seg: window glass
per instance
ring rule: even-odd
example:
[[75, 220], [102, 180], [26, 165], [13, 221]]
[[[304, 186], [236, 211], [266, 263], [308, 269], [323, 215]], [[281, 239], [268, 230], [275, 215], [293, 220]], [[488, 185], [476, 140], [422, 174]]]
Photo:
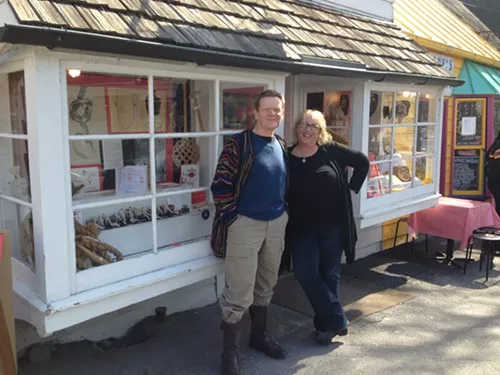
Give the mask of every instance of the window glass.
[[[119, 139], [115, 140], [94, 141], [96, 148], [92, 156], [84, 159], [79, 154], [71, 152], [71, 179], [73, 200], [78, 204], [91, 201], [138, 195], [145, 195], [151, 193], [149, 148], [150, 139]], [[88, 141], [84, 140], [74, 140], [69, 142], [72, 150], [83, 149]], [[162, 177], [160, 173], [157, 179]]]
[[415, 123], [416, 121], [415, 112], [416, 114], [416, 103], [417, 93], [408, 91], [397, 92], [396, 100], [395, 115], [395, 124], [404, 124]]
[[[171, 249], [180, 245], [208, 239], [211, 232], [214, 210], [209, 189], [212, 181], [218, 154], [232, 133], [253, 126], [253, 107], [255, 99], [265, 87], [259, 85], [221, 82], [220, 103], [215, 102], [215, 81], [174, 78], [112, 75], [90, 72], [68, 73], [68, 119], [70, 131], [70, 147], [71, 177], [76, 234], [77, 269], [81, 271], [149, 253]], [[218, 112], [223, 126], [215, 121]]]
[[0, 74], [0, 133], [13, 134], [18, 134], [27, 135], [27, 130], [26, 108], [25, 87], [25, 82], [24, 71], [5, 74]]
[[212, 228], [212, 223], [214, 212], [213, 204], [209, 202], [208, 190], [189, 193], [181, 193], [165, 196], [161, 196], [157, 198], [157, 245], [159, 250], [167, 250], [173, 247], [209, 238]]
[[350, 133], [352, 106], [352, 95], [351, 91], [328, 91], [326, 92], [307, 93], [306, 104], [307, 109], [317, 110], [323, 113], [325, 118], [326, 124], [329, 131], [332, 135], [334, 140], [345, 145], [350, 145]]
[[[109, 75], [90, 72], [78, 72], [78, 76], [74, 73], [67, 75], [67, 82], [69, 133], [73, 135], [143, 133], [149, 132], [149, 122], [146, 102], [148, 94], [148, 82], [147, 77], [142, 77], [119, 75]], [[88, 155], [96, 152], [95, 144], [88, 143], [77, 150], [71, 150], [79, 154]]]
[[372, 163], [370, 167], [367, 184], [367, 198], [373, 198], [384, 195], [388, 194], [390, 191], [390, 176], [387, 174], [391, 167], [391, 162], [379, 162], [377, 163]]
[[31, 193], [29, 167], [28, 142], [27, 140], [18, 139], [0, 138], [0, 194], [27, 202], [31, 202]]
[[435, 125], [430, 125], [428, 126], [418, 126], [417, 131], [416, 150], [417, 154], [432, 153], [434, 152], [435, 136]]
[[153, 247], [152, 228], [151, 200], [138, 200], [138, 201], [74, 210], [76, 268], [80, 271], [120, 261], [127, 257], [143, 254], [152, 251]]
[[[387, 92], [371, 91], [370, 100], [370, 124], [368, 132], [368, 155], [371, 165], [367, 193], [367, 199], [386, 194], [396, 193], [428, 184], [433, 182], [433, 161], [435, 149], [435, 140], [436, 124], [430, 122], [436, 119], [437, 96], [435, 94], [417, 93], [410, 91]], [[394, 99], [396, 103], [395, 112], [392, 114], [391, 103]], [[418, 105], [418, 116], [416, 116]]]
[[31, 191], [26, 109], [24, 71], [5, 74], [0, 74], [0, 135], [0, 175], [0, 228], [9, 231], [13, 257], [23, 263], [34, 272], [36, 267], [33, 225], [33, 221], [31, 209]]
[[403, 157], [413, 157], [415, 127], [409, 126], [395, 126], [394, 129], [394, 154], [398, 154]]
[[394, 103], [394, 92], [389, 92], [371, 91], [370, 97], [369, 120], [369, 125], [388, 124], [393, 124], [393, 115], [392, 110]]
[[436, 121], [436, 114], [437, 98], [435, 94], [423, 93], [419, 93], [418, 98], [418, 116], [417, 121], [420, 123], [427, 123], [431, 122], [431, 123]]
[[222, 101], [222, 129], [226, 130], [245, 129], [252, 128], [254, 124], [254, 103], [258, 96], [266, 87], [259, 85], [258, 86], [238, 83], [225, 82], [221, 82], [220, 85]]
[[397, 192], [405, 190], [410, 188], [413, 186], [413, 182], [414, 176], [412, 172], [413, 166], [413, 158], [404, 158], [399, 154], [395, 154], [392, 166], [391, 183], [391, 192]]
[[0, 199], [0, 229], [7, 230], [10, 234], [12, 256], [16, 259], [23, 263], [35, 273], [36, 262], [35, 261], [35, 244], [33, 228], [33, 220], [31, 210], [29, 207], [4, 199]]
[[434, 159], [431, 155], [426, 157], [417, 157], [415, 165], [416, 173], [415, 171], [416, 176], [424, 186], [425, 185], [432, 183], [434, 179], [433, 170], [433, 161]]

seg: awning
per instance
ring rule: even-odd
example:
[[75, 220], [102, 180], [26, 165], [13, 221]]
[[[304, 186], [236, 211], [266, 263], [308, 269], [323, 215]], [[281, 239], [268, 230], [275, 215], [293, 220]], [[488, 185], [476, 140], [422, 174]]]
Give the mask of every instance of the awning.
[[489, 95], [493, 94], [500, 95], [500, 69], [493, 68], [482, 65], [466, 60], [463, 65], [458, 79], [465, 81], [464, 85], [460, 87], [456, 87], [452, 90], [454, 95], [467, 95], [474, 94]]

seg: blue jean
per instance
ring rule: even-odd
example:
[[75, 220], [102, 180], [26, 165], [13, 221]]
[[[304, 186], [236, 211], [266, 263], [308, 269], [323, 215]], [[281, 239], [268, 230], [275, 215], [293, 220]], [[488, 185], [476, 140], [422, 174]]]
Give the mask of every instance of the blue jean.
[[347, 327], [347, 319], [339, 300], [339, 287], [342, 251], [340, 243], [340, 227], [323, 230], [318, 229], [305, 231], [292, 231], [291, 240], [291, 246], [294, 274], [308, 298], [315, 312], [314, 323], [316, 330], [324, 332], [337, 332]]

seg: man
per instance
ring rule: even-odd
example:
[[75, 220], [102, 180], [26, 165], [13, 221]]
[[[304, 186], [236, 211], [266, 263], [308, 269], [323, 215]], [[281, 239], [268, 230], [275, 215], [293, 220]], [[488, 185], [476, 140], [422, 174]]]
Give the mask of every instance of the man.
[[238, 343], [241, 330], [241, 320], [245, 311], [249, 309], [251, 320], [251, 329], [249, 346], [273, 358], [284, 358], [287, 352], [267, 335], [267, 307], [270, 303], [277, 280], [279, 267], [284, 245], [284, 233], [288, 218], [285, 208], [285, 194], [287, 186], [287, 172], [286, 147], [283, 141], [274, 133], [281, 123], [284, 105], [282, 95], [274, 90], [266, 90], [259, 95], [254, 106], [255, 126], [233, 136], [222, 151], [211, 188], [216, 208], [211, 242], [215, 255], [225, 258], [225, 270], [226, 284], [219, 302], [221, 307], [223, 336], [222, 375], [240, 375], [238, 359]]

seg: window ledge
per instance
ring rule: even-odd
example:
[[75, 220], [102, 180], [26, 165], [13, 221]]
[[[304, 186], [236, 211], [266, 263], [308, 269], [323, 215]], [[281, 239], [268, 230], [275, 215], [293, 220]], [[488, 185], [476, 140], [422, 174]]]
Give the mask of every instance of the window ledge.
[[157, 296], [195, 283], [223, 273], [222, 260], [211, 255], [160, 270], [80, 293], [47, 305], [37, 297], [35, 293], [18, 281], [14, 281], [14, 290], [21, 303], [26, 305], [32, 310], [23, 317], [36, 327], [40, 336], [46, 337], [58, 331], [108, 313]]
[[392, 206], [387, 205], [378, 207], [368, 211], [363, 212], [361, 216], [357, 216], [356, 218], [359, 222], [359, 226], [361, 229], [385, 222], [386, 221], [410, 214], [422, 210], [435, 206], [441, 196], [440, 194], [435, 194], [428, 196], [429, 195], [414, 198], [414, 199], [398, 203]]

